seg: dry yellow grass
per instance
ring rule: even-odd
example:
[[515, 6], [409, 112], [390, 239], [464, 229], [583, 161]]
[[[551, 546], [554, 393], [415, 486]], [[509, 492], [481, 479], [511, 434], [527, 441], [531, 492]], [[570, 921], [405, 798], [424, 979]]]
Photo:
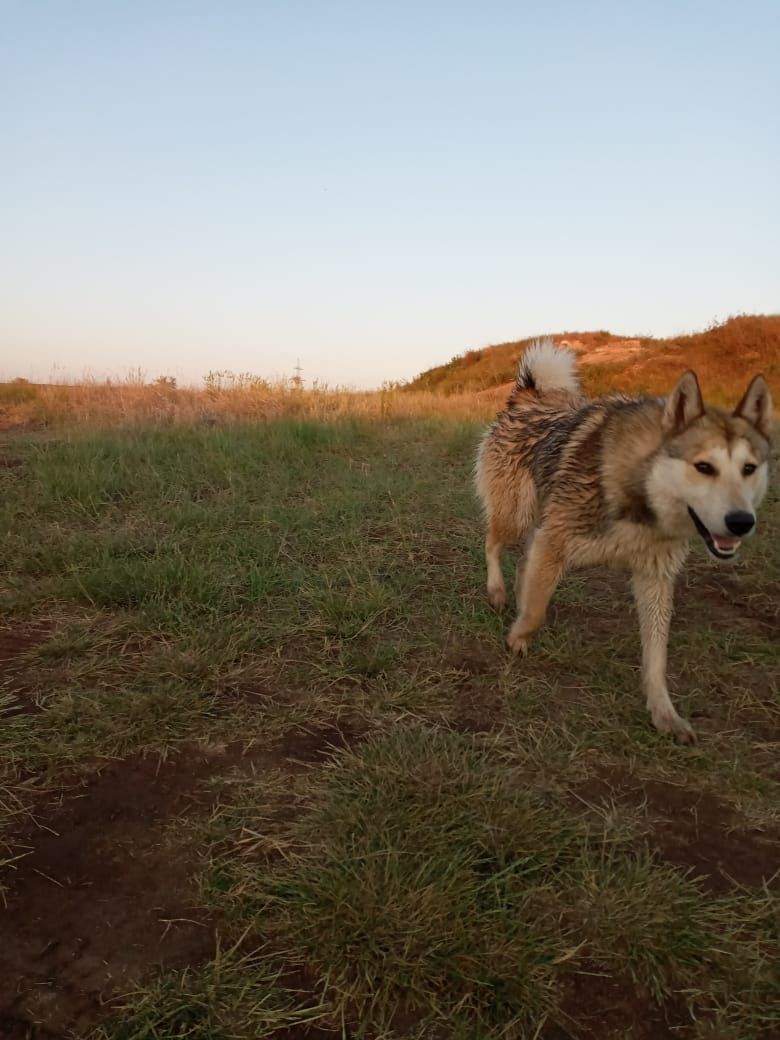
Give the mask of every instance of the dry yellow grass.
[[455, 418], [490, 418], [497, 411], [494, 397], [471, 392], [446, 396], [429, 391], [409, 392], [393, 389], [366, 392], [322, 389], [306, 390], [283, 384], [203, 389], [174, 387], [167, 385], [139, 385], [136, 381], [103, 383], [89, 382], [73, 386], [17, 383], [0, 384], [0, 429], [40, 428], [67, 425], [107, 426], [111, 425], [187, 423], [213, 424], [240, 421], [266, 422], [283, 417], [329, 420], [350, 416], [378, 420], [447, 416]]

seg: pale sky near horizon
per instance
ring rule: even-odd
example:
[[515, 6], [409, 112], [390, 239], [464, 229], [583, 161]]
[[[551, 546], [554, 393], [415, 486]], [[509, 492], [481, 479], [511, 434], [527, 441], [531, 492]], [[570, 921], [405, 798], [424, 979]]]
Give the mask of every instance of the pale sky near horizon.
[[551, 331], [598, 329], [660, 335], [691, 331], [734, 313], [780, 311], [780, 61], [780, 2], [484, 2], [265, 2], [0, 0], [0, 377], [56, 378], [120, 376], [133, 369], [195, 383], [211, 369], [289, 376], [299, 357], [304, 378], [362, 387], [410, 377], [469, 348]]

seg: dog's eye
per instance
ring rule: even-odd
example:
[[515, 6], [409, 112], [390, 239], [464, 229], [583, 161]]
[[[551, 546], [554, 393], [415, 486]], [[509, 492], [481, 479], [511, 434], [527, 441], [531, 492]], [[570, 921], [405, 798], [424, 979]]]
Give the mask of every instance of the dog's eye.
[[744, 476], [749, 476], [755, 472], [757, 468], [756, 464], [748, 463], [743, 466], [742, 472]]
[[717, 472], [714, 466], [707, 462], [702, 461], [694, 464], [694, 468], [700, 473], [704, 475], [711, 476], [717, 475]]

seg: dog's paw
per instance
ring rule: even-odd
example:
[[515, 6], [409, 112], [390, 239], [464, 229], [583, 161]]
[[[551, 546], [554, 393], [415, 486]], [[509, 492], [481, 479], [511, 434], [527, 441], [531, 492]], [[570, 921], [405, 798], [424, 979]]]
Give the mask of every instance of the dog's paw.
[[507, 637], [507, 645], [509, 649], [514, 655], [527, 656], [528, 652], [528, 641], [523, 634], [517, 623], [515, 623], [510, 630]]
[[690, 723], [675, 712], [659, 712], [653, 714], [652, 719], [655, 726], [659, 732], [671, 735], [678, 744], [691, 746], [697, 743], [696, 733]]
[[676, 742], [682, 745], [692, 746], [697, 743], [697, 739], [696, 732], [688, 721], [682, 718], [678, 718], [676, 727], [673, 731], [673, 735]]
[[507, 599], [506, 590], [502, 587], [488, 589], [488, 601], [491, 607], [497, 611], [502, 611], [506, 605]]

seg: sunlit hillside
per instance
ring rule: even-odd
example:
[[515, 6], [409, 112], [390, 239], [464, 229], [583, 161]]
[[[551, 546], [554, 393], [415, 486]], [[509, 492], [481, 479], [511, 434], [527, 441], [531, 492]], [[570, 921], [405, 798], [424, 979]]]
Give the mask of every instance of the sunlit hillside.
[[[578, 353], [586, 390], [593, 395], [611, 390], [642, 391], [663, 393], [685, 368], [694, 368], [710, 399], [731, 401], [748, 374], [762, 370], [772, 384], [780, 380], [780, 315], [744, 315], [731, 318], [702, 332], [663, 339], [623, 336], [606, 331], [590, 332], [565, 332], [554, 335], [555, 342], [569, 346]], [[447, 363], [424, 372], [409, 384], [410, 391], [426, 390], [448, 395], [504, 389], [514, 378], [517, 360], [530, 338], [468, 351]]]

